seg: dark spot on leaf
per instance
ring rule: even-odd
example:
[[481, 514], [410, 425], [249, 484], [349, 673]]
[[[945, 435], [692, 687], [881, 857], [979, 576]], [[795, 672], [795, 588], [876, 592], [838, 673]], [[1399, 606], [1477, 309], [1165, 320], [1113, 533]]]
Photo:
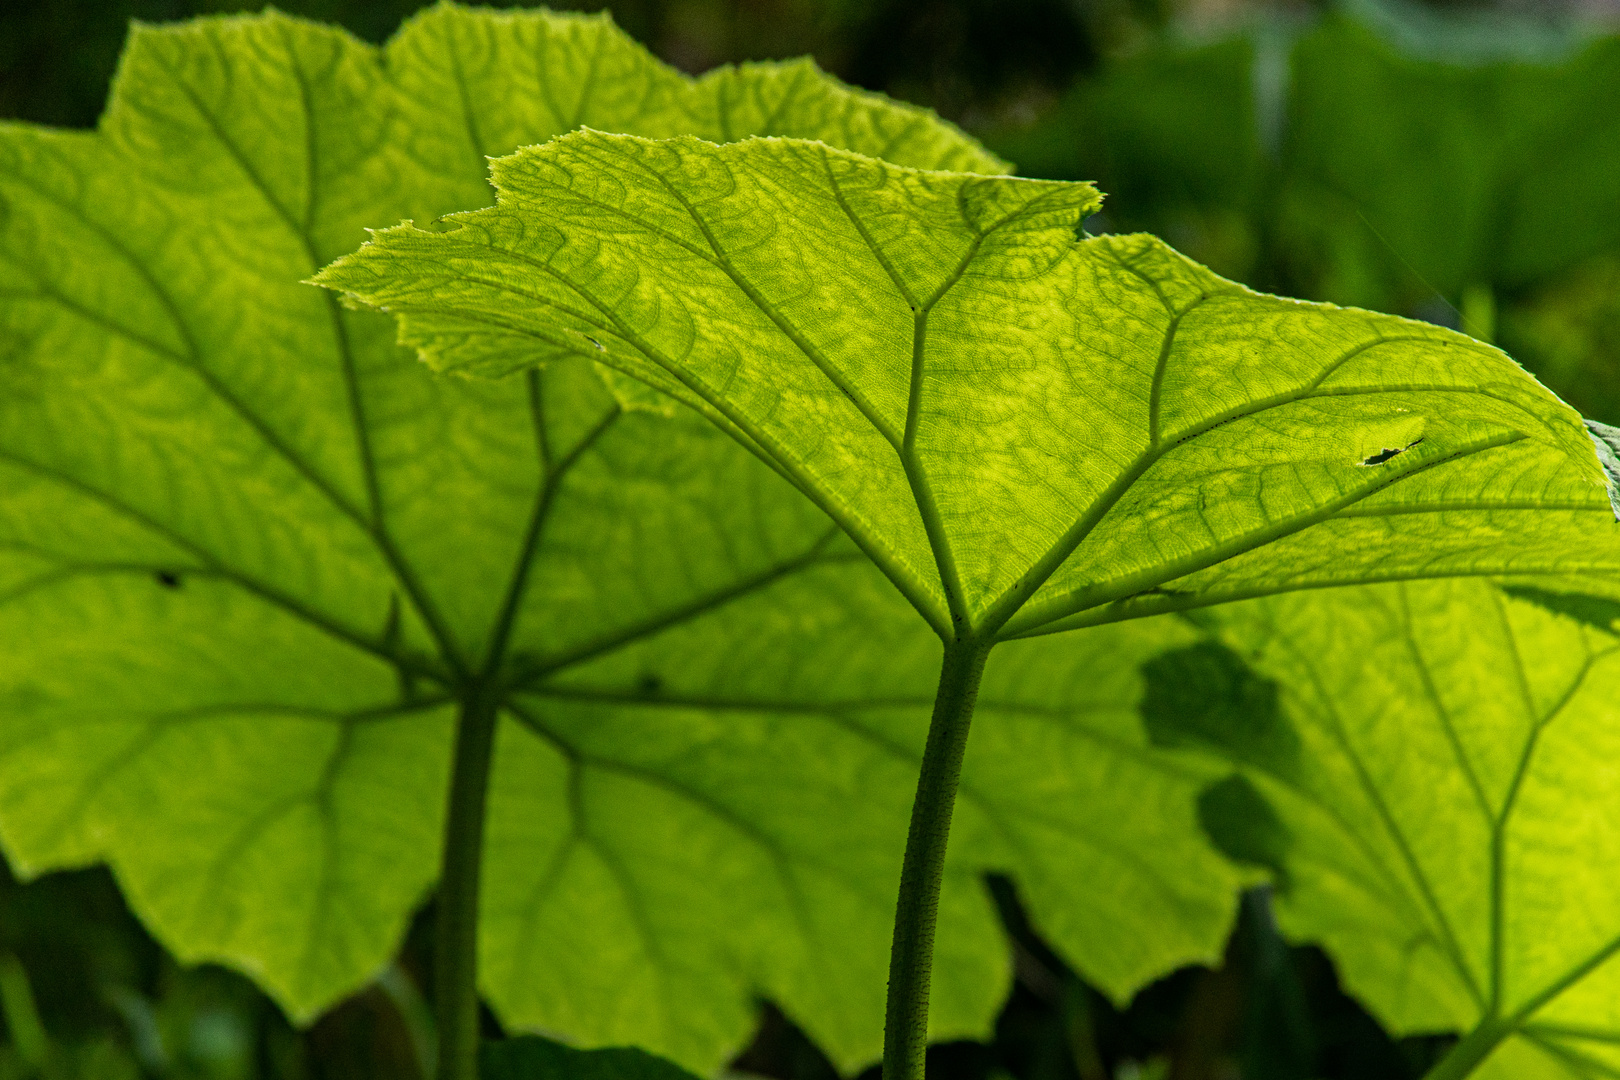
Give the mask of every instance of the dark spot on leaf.
[[1373, 466], [1382, 464], [1424, 441], [1421, 437], [1399, 448], [1384, 448], [1379, 452], [1370, 456], [1358, 464], [1362, 466]]
[[640, 695], [646, 697], [655, 697], [663, 692], [663, 681], [658, 675], [649, 672], [641, 675], [637, 683], [637, 690]]
[[169, 589], [178, 589], [181, 585], [181, 579], [179, 575], [173, 572], [164, 570], [156, 571], [153, 578], [162, 586]]
[[587, 335], [583, 335], [585, 339], [599, 351], [603, 352], [607, 351], [605, 346], [594, 338]]
[[1237, 652], [1217, 642], [1207, 641], [1163, 653], [1141, 666], [1146, 686], [1138, 709], [1150, 741], [1159, 747], [1212, 749], [1227, 758], [1287, 777], [1296, 771], [1301, 751], [1299, 737], [1280, 708], [1278, 684], [1255, 671]]
[[58, 695], [46, 690], [42, 685], [34, 681], [23, 681], [13, 685], [0, 686], [0, 707], [13, 712], [23, 712], [39, 708], [50, 704], [58, 699]]
[[1279, 887], [1287, 889], [1288, 881], [1286, 858], [1293, 839], [1290, 831], [1263, 794], [1245, 776], [1234, 774], [1205, 788], [1198, 797], [1197, 810], [1199, 824], [1215, 848], [1234, 861], [1263, 867], [1272, 872]]

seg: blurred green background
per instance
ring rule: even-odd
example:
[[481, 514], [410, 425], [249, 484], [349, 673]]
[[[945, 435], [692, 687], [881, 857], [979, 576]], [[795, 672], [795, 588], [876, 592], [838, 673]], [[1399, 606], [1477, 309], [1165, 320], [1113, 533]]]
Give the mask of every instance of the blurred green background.
[[[846, 81], [931, 106], [983, 139], [1027, 175], [1097, 181], [1110, 198], [1092, 231], [1150, 229], [1224, 274], [1268, 291], [1387, 310], [1454, 326], [1502, 346], [1588, 416], [1620, 423], [1620, 0], [1523, 0], [1519, 3], [1261, 2], [1257, 0], [623, 0], [552, 6], [612, 11], [620, 24], [670, 62], [693, 73], [727, 61], [809, 54]], [[139, 928], [105, 870], [84, 870], [20, 884], [0, 865], [0, 1078], [416, 1079], [434, 1051], [423, 987], [433, 918], [424, 911], [395, 964], [368, 990], [300, 1032], [243, 978], [217, 968], [182, 969]], [[1324, 955], [1277, 938], [1264, 889], [1249, 894], [1222, 968], [1178, 971], [1117, 1010], [1067, 970], [1025, 922], [1011, 884], [987, 881], [1004, 917], [1018, 980], [990, 1042], [937, 1046], [929, 1057], [935, 1080], [1392, 1080], [1418, 1076], [1447, 1044], [1446, 1038], [1391, 1040], [1339, 987]], [[0, 117], [85, 128], [94, 124], [130, 18], [159, 21], [256, 6], [222, 0], [0, 0]], [[764, 1001], [759, 1035], [734, 1070], [788, 1080], [835, 1080], [825, 1058]], [[282, 9], [342, 24], [376, 42], [419, 6], [417, 0], [285, 0]]]

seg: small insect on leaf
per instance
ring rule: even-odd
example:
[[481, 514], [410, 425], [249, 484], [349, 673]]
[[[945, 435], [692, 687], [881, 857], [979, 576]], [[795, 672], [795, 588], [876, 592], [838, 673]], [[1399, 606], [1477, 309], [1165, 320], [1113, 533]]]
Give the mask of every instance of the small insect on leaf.
[[1358, 463], [1361, 466], [1374, 466], [1382, 464], [1416, 446], [1425, 440], [1421, 437], [1401, 447], [1395, 448], [1386, 447]]

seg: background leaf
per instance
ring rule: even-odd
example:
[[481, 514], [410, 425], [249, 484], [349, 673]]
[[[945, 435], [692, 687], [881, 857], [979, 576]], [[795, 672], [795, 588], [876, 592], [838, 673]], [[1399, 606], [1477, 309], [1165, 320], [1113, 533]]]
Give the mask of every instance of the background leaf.
[[1107, 196], [1106, 209], [1086, 226], [1092, 233], [1149, 231], [1224, 275], [1264, 288], [1263, 218], [1274, 181], [1274, 163], [1266, 152], [1282, 117], [1262, 115], [1262, 106], [1281, 106], [1278, 82], [1285, 83], [1288, 40], [1246, 33], [1206, 43], [1160, 42], [1115, 59], [1079, 82], [1034, 124], [990, 130], [985, 137], [998, 151], [1017, 162], [1019, 175], [1094, 182]]
[[[1615, 1067], [1620, 896], [1606, 868], [1620, 830], [1609, 763], [1620, 641], [1582, 617], [1581, 597], [1548, 603], [1548, 593], [1508, 595], [1486, 582], [1451, 581], [1280, 597], [1223, 612], [1227, 640], [1263, 675], [1278, 680], [1295, 751], [1247, 753], [1238, 760], [1286, 828], [1286, 884], [1275, 901], [1282, 928], [1294, 939], [1321, 942], [1336, 957], [1347, 983], [1393, 1031], [1468, 1031], [1486, 1017], [1500, 1017], [1511, 1034], [1476, 1076], [1579, 1077], [1605, 1074]], [[1174, 692], [1193, 692], [1183, 679]]]
[[[6, 482], [4, 571], [7, 622], [4, 835], [10, 858], [27, 872], [109, 858], [140, 913], [185, 959], [221, 958], [255, 973], [295, 1016], [307, 1017], [378, 969], [435, 873], [449, 721], [443, 682], [488, 646], [541, 492], [537, 413], [551, 405], [543, 440], [557, 456], [577, 450], [615, 406], [591, 374], [496, 389], [436, 382], [390, 343], [386, 321], [348, 312], [296, 280], [356, 240], [365, 221], [482, 202], [484, 166], [462, 107], [497, 118], [478, 95], [495, 95], [507, 110], [500, 149], [553, 134], [546, 99], [565, 93], [576, 109], [591, 86], [577, 63], [528, 70], [530, 90], [457, 76], [514, 58], [587, 55], [613, 68], [615, 90], [639, 88], [656, 128], [736, 99], [734, 117], [768, 107], [791, 126], [811, 108], [832, 138], [844, 129], [925, 162], [989, 159], [922, 112], [846, 92], [805, 65], [762, 66], [695, 84], [662, 67], [600, 18], [479, 15], [446, 6], [423, 15], [381, 53], [333, 30], [275, 15], [136, 31], [101, 132], [85, 136], [11, 124], [2, 135], [6, 391], [0, 429]], [[710, 585], [693, 574], [616, 611], [626, 621]]]
[[485, 1044], [481, 1051], [480, 1072], [481, 1080], [693, 1080], [692, 1074], [671, 1062], [632, 1048], [578, 1051], [538, 1035]]
[[[1320, 244], [1329, 252], [1325, 280], [1312, 293], [1338, 300], [1387, 307], [1393, 294], [1411, 302], [1434, 290], [1453, 298], [1476, 282], [1507, 290], [1531, 282], [1620, 243], [1604, 176], [1620, 166], [1620, 123], [1598, 104], [1620, 92], [1620, 39], [1568, 40], [1560, 55], [1427, 58], [1399, 48], [1356, 20], [1331, 17], [1300, 41], [1293, 53], [1290, 95], [1288, 229], [1295, 244]], [[1345, 250], [1345, 271], [1333, 269], [1335, 250]]]
[[[940, 644], [864, 559], [805, 571], [684, 625], [520, 692], [500, 747], [489, 858], [513, 870], [486, 902], [488, 985], [513, 1015], [544, 1017], [549, 1027], [603, 1032], [604, 1042], [667, 1028], [659, 1042], [677, 1047], [698, 1023], [725, 1024], [732, 1040], [746, 1030], [748, 982], [777, 1001], [839, 1062], [858, 1066], [875, 1056], [898, 865], [940, 659]], [[1195, 797], [1212, 773], [1152, 755], [1134, 714], [1139, 661], [1196, 636], [1187, 626], [1161, 622], [1080, 641], [1021, 643], [991, 661], [956, 819], [940, 937], [941, 984], [932, 1018], [937, 1035], [981, 1033], [1010, 972], [979, 878], [987, 869], [1012, 873], [1051, 940], [1118, 999], [1189, 957], [1210, 958], [1230, 918], [1235, 875], [1196, 839]], [[733, 1013], [703, 1008], [689, 986], [737, 983]]]

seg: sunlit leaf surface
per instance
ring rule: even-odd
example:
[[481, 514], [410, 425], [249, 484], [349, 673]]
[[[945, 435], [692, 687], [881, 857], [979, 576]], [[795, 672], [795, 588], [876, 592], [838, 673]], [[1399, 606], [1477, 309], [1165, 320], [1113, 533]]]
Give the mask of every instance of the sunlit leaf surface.
[[798, 140], [752, 140], [727, 146], [581, 132], [496, 162], [499, 207], [455, 218], [448, 232], [398, 226], [321, 273], [320, 281], [400, 316], [402, 336], [438, 368], [497, 374], [566, 357], [589, 357], [645, 380], [701, 409], [795, 484], [847, 530], [943, 636], [1039, 633], [1296, 588], [1454, 574], [1571, 572], [1615, 568], [1620, 552], [1604, 476], [1579, 417], [1495, 349], [1430, 324], [1258, 294], [1216, 276], [1147, 236], [1081, 238], [1080, 219], [1098, 205], [1089, 185], [911, 170]]
[[[280, 15], [136, 30], [102, 128], [95, 134], [0, 126], [0, 822], [8, 860], [26, 874], [106, 859], [141, 917], [184, 960], [222, 959], [252, 974], [293, 1016], [305, 1020], [379, 971], [436, 875], [455, 690], [482, 673], [506, 686], [484, 873], [483, 986], [504, 1022], [591, 1043], [638, 1043], [710, 1072], [747, 1039], [761, 995], [775, 1000], [846, 1068], [875, 1057], [899, 854], [940, 644], [819, 510], [707, 422], [593, 366], [596, 349], [500, 385], [436, 377], [395, 344], [389, 319], [341, 309], [334, 294], [297, 283], [381, 224], [484, 204], [486, 160], [583, 123], [646, 134], [809, 135], [914, 165], [1000, 171], [1000, 163], [924, 112], [844, 89], [806, 63], [759, 65], [686, 81], [599, 19], [437, 8], [414, 20], [383, 50]], [[1192, 632], [1166, 623], [1068, 648], [1009, 651], [988, 682], [945, 907], [933, 1022], [942, 1037], [984, 1033], [1008, 983], [1006, 948], [977, 875], [1010, 871], [1048, 930], [1089, 976], [1118, 996], [1175, 965], [1219, 951], [1234, 879], [1192, 830], [1199, 772], [1152, 759], [1133, 715], [1139, 662]]]
[[[1620, 787], [1615, 774], [1620, 641], [1610, 629], [1620, 609], [1613, 600], [1528, 587], [1456, 580], [1289, 596], [1238, 606], [1222, 614], [1226, 637], [1259, 674], [1277, 680], [1279, 696], [1266, 739], [1226, 737], [1222, 747], [1276, 810], [1272, 847], [1285, 871], [1275, 903], [1285, 933], [1328, 947], [1350, 989], [1394, 1032], [1469, 1031], [1487, 1017], [1500, 1022], [1505, 1038], [1477, 1075], [1501, 1078], [1608, 1076], [1620, 1065], [1620, 885], [1609, 870], [1620, 852]], [[1183, 677], [1174, 690], [1197, 699], [1201, 690]], [[1232, 695], [1206, 678], [1201, 688], [1217, 699]]]

